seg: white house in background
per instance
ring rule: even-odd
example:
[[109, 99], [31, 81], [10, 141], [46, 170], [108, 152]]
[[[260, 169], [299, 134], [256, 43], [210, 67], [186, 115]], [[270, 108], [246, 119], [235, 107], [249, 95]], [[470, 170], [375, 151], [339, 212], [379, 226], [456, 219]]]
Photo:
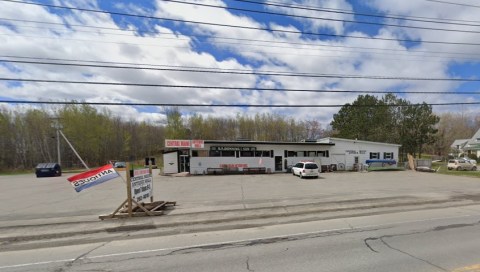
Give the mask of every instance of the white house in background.
[[472, 138], [468, 139], [458, 139], [453, 142], [451, 146], [451, 148], [457, 152], [456, 156], [457, 155], [463, 154], [468, 155], [473, 154], [477, 156], [478, 157], [480, 157], [480, 128], [473, 136]]

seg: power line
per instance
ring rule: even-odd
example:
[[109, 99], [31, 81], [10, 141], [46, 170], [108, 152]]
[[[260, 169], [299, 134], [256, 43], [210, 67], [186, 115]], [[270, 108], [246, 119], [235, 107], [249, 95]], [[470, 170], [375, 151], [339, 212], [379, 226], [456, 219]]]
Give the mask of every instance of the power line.
[[[139, 63], [123, 62], [100, 61], [88, 60], [69, 59], [61, 58], [42, 58], [38, 57], [16, 56], [7, 55], [3, 56], [0, 56], [0, 58], [7, 58], [24, 59], [35, 60], [58, 61], [62, 61], [82, 63], [95, 63], [108, 64], [115, 65], [115, 69], [117, 67], [121, 68], [121, 65], [131, 65], [135, 67], [141, 66], [152, 67], [156, 67], [186, 69], [191, 69], [207, 71], [233, 71], [257, 73], [277, 73], [292, 74], [291, 72], [276, 70], [269, 70], [235, 69], [231, 69], [215, 67], [186, 66], [180, 65], [153, 64], [146, 63], [144, 64]], [[304, 75], [315, 75], [315, 73], [298, 72], [293, 74]], [[11, 60], [2, 60], [8, 62]]]
[[469, 7], [480, 8], [480, 6], [479, 5], [475, 5], [462, 3], [457, 3], [445, 1], [433, 0], [426, 0], [424, 1], [433, 2], [445, 4], [461, 6]]
[[[465, 20], [449, 18], [436, 18], [428, 17], [416, 16], [388, 15], [383, 15], [370, 13], [354, 12], [348, 10], [340, 9], [326, 8], [322, 8], [306, 5], [300, 5], [296, 4], [294, 5], [271, 1], [265, 1], [259, 2], [251, 0], [230, 0], [232, 1], [249, 3], [261, 5], [281, 7], [303, 10], [313, 11], [317, 11], [329, 13], [345, 14], [359, 16], [379, 18], [386, 19], [394, 19], [408, 21], [422, 22], [444, 24], [448, 24], [466, 26], [480, 26], [476, 24], [464, 24], [467, 23], [480, 23], [480, 21], [469, 20]], [[453, 23], [455, 22], [464, 22], [462, 23]]]
[[[406, 58], [379, 58], [383, 60], [394, 60], [426, 62], [447, 62], [452, 59], [461, 60], [472, 60], [472, 57], [437, 56], [436, 55], [406, 54], [390, 54], [381, 52], [336, 50], [330, 49], [322, 49], [321, 52], [330, 51], [332, 52], [349, 53], [382, 55], [406, 57], [418, 57], [438, 59], [445, 59], [443, 60], [430, 60]], [[134, 43], [128, 42], [119, 42], [102, 40], [88, 39], [61, 38], [62, 41], [87, 42], [94, 43], [128, 45], [134, 45], [165, 48], [174, 48], [193, 49], [189, 46], [163, 45]], [[311, 56], [323, 58], [351, 58], [351, 56], [341, 55], [339, 56], [335, 55], [315, 54], [300, 53], [276, 51], [268, 51], [268, 54], [273, 55], [283, 55], [306, 56]], [[257, 46], [262, 47], [295, 49], [301, 51], [314, 51], [317, 49], [311, 48], [307, 48], [289, 47], [269, 45], [260, 45], [243, 43], [242, 45]], [[0, 34], [0, 36], [14, 36], [30, 38], [56, 40], [60, 40], [58, 37], [50, 37], [36, 36], [17, 34]], [[264, 51], [251, 49], [253, 50], [235, 50], [235, 53], [264, 53]], [[458, 54], [469, 55], [466, 53], [456, 53], [452, 52], [452, 54]], [[238, 43], [217, 42], [217, 43], [238, 44]], [[472, 53], [471, 56], [478, 56], [479, 54]], [[423, 51], [416, 51], [415, 53], [420, 53]]]
[[[237, 41], [230, 43], [219, 41], [215, 41], [216, 43], [239, 44], [238, 41], [243, 41], [262, 42], [261, 46], [270, 47], [272, 43], [298, 45], [302, 45], [314, 47], [325, 47], [342, 48], [361, 49], [385, 51], [402, 52], [407, 52], [402, 49], [400, 49], [369, 47], [338, 45], [323, 44], [299, 42], [294, 42], [270, 40], [240, 38], [208, 35], [188, 34], [181, 34], [189, 37], [204, 38], [210, 38], [224, 40], [232, 40]], [[412, 53], [423, 53], [444, 54], [473, 56], [480, 56], [480, 54], [446, 51], [433, 51], [417, 50]], [[71, 27], [80, 27], [97, 29], [112, 30], [128, 32], [136, 32], [136, 30], [104, 27], [86, 25], [68, 24]], [[44, 24], [66, 26], [62, 23], [45, 22], [39, 21], [4, 18], [0, 18], [0, 20]], [[144, 31], [140, 31], [143, 33], [169, 35], [177, 36], [177, 34], [168, 32]], [[157, 39], [172, 39], [174, 38], [158, 37], [154, 37]], [[190, 40], [177, 37], [173, 39], [184, 40]], [[101, 33], [103, 34], [114, 35], [110, 33]], [[341, 52], [353, 52], [351, 51], [338, 51]], [[34, 26], [30, 26], [28, 27], [41, 28]], [[198, 40], [194, 42], [202, 42]], [[352, 51], [356, 53], [360, 51]]]
[[[45, 83], [72, 84], [97, 85], [122, 86], [141, 87], [155, 87], [172, 88], [195, 89], [229, 90], [263, 91], [292, 92], [306, 92], [329, 93], [392, 93], [405, 94], [409, 93], [422, 94], [480, 94], [479, 92], [438, 92], [434, 91], [430, 92], [420, 91], [405, 91], [401, 92], [395, 91], [364, 91], [342, 90], [328, 90], [324, 89], [320, 90], [304, 89], [271, 88], [238, 87], [220, 86], [211, 86], [189, 85], [153, 84], [155, 83], [135, 83], [113, 82], [74, 81], [68, 80], [59, 80], [37, 79], [11, 78], [0, 78], [0, 81], [11, 81], [24, 82]], [[333, 76], [325, 75], [326, 78], [331, 77], [336, 78], [339, 76]], [[374, 78], [377, 79], [390, 79], [388, 78]], [[428, 79], [414, 79], [417, 80], [430, 80]], [[341, 77], [344, 78], [351, 78], [349, 77]]]
[[282, 29], [275, 29], [263, 27], [255, 27], [235, 25], [223, 24], [218, 23], [202, 22], [190, 20], [176, 19], [143, 15], [108, 11], [91, 9], [70, 7], [38, 3], [25, 2], [14, 0], [0, 0], [0, 1], [7, 2], [48, 7], [89, 12], [131, 17], [135, 17], [149, 19], [170, 21], [203, 25], [222, 27], [226, 27], [249, 30], [257, 30], [275, 32], [293, 34], [330, 37], [337, 38], [348, 38], [372, 40], [378, 40], [400, 42], [423, 43], [458, 45], [469, 45], [478, 46], [480, 43], [449, 42], [442, 41], [422, 40], [401, 39], [389, 38], [375, 37], [361, 36], [345, 35], [321, 33], [299, 31]]
[[[381, 23], [374, 22], [360, 21], [341, 19], [330, 18], [311, 16], [291, 14], [280, 13], [276, 12], [255, 10], [248, 9], [223, 6], [214, 5], [199, 3], [187, 2], [175, 0], [161, 0], [164, 2], [170, 2], [198, 6], [213, 8], [230, 10], [246, 12], [264, 14], [282, 16], [305, 19], [317, 20], [338, 22], [351, 23], [363, 24], [394, 27], [402, 28], [417, 29], [439, 31], [453, 32], [470, 33], [474, 33], [478, 34], [480, 31], [468, 30], [454, 29], [438, 28], [417, 26], [401, 25], [397, 24]], [[475, 26], [480, 26], [479, 24]]]
[[58, 105], [84, 105], [117, 106], [159, 106], [163, 107], [167, 106], [182, 107], [214, 107], [245, 108], [249, 107], [254, 108], [340, 108], [345, 106], [354, 107], [408, 107], [425, 105], [432, 106], [443, 106], [466, 105], [480, 105], [480, 102], [468, 102], [446, 103], [424, 103], [402, 104], [395, 104], [373, 105], [366, 104], [356, 105], [349, 104], [341, 105], [324, 105], [306, 104], [302, 105], [274, 104], [203, 104], [168, 103], [145, 103], [111, 102], [87, 102], [65, 101], [44, 101], [22, 100], [0, 100], [0, 103], [17, 104], [35, 104]]
[[[20, 63], [29, 64], [64, 66], [87, 67], [99, 68], [118, 69], [147, 70], [181, 72], [204, 73], [229, 74], [246, 75], [292, 77], [330, 78], [376, 79], [395, 80], [429, 81], [450, 81], [473, 82], [480, 82], [480, 79], [454, 78], [425, 78], [403, 77], [372, 76], [358, 75], [321, 74], [307, 73], [274, 72], [242, 71], [234, 71], [190, 69], [191, 68], [159, 68], [140, 66], [128, 66], [108, 65], [90, 64], [72, 63], [50, 62], [29, 61], [0, 59], [0, 62]], [[41, 80], [43, 79], [16, 79], [0, 78], [0, 80], [17, 81], [43, 82], [46, 83], [62, 83], [85, 84], [118, 85], [129, 84], [134, 84], [128, 86], [136, 86], [140, 83], [126, 83], [104, 82], [91, 82], [69, 81]], [[154, 85], [148, 84], [145, 86], [158, 87], [173, 87], [173, 85]], [[212, 86], [208, 87], [200, 87], [203, 88], [208, 88], [212, 89], [217, 87]], [[178, 86], [183, 88], [187, 88], [186, 86]], [[189, 86], [188, 88], [196, 88], [193, 86]], [[220, 87], [222, 90], [228, 87]], [[280, 90], [278, 89], [267, 89], [270, 90]], [[254, 88], [252, 90], [258, 90], [260, 89]], [[231, 88], [235, 90], [239, 88]]]

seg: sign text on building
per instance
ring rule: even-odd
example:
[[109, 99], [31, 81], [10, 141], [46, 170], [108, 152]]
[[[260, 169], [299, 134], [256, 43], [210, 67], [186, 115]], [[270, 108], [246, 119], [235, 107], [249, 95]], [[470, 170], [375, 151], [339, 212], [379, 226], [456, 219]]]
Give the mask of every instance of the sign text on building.
[[214, 146], [210, 147], [210, 150], [215, 151], [256, 151], [256, 147], [242, 147], [224, 146]]

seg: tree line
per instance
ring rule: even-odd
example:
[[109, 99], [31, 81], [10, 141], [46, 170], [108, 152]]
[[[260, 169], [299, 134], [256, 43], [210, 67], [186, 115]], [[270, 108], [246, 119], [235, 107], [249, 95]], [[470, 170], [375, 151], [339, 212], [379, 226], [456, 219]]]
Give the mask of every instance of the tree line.
[[[165, 124], [156, 124], [134, 121], [126, 121], [106, 110], [100, 110], [88, 105], [68, 105], [60, 107], [52, 108], [8, 110], [0, 107], [0, 171], [10, 169], [30, 169], [42, 162], [57, 162], [57, 138], [54, 123], [58, 122], [64, 134], [87, 164], [92, 167], [102, 165], [111, 160], [141, 160], [145, 157], [155, 156], [161, 159], [161, 151], [164, 145], [164, 139], [195, 139], [234, 140], [239, 138], [263, 141], [297, 141], [310, 138], [319, 138], [326, 135], [319, 122], [315, 120], [300, 121], [290, 117], [266, 113], [253, 116], [241, 115], [232, 118], [226, 117], [206, 117], [197, 114], [189, 115], [183, 115], [179, 108], [165, 108], [167, 119]], [[61, 161], [62, 167], [82, 167], [81, 163], [65, 141], [61, 137]]]
[[418, 158], [424, 152], [431, 154], [445, 157], [452, 153], [451, 145], [455, 139], [470, 139], [480, 127], [480, 115], [469, 115], [459, 112], [449, 112], [438, 115], [434, 114], [431, 106], [425, 103], [413, 104], [405, 99], [399, 98], [392, 94], [386, 94], [383, 98], [370, 95], [360, 95], [353, 103], [344, 105], [337, 114], [334, 114], [331, 126], [334, 131], [332, 133], [338, 137], [371, 141], [400, 144], [400, 158], [405, 158], [408, 152]]
[[[126, 121], [113, 115], [108, 111], [101, 111], [87, 105], [67, 105], [62, 107], [54, 108], [8, 110], [4, 108], [0, 108], [0, 161], [0, 170], [15, 169], [30, 169], [42, 162], [57, 162], [57, 148], [56, 129], [53, 124], [58, 122], [64, 134], [84, 160], [90, 166], [96, 166], [104, 164], [111, 160], [127, 160], [132, 158], [136, 159], [146, 156], [156, 155], [163, 145], [165, 127], [153, 125], [144, 122]], [[65, 141], [61, 137], [61, 157], [62, 167], [82, 167], [80, 162]]]
[[328, 129], [324, 129], [319, 121], [315, 120], [303, 120], [278, 114], [265, 113], [252, 116], [238, 114], [234, 117], [215, 117], [209, 116], [205, 117], [198, 114], [194, 114], [187, 117], [183, 117], [179, 109], [174, 107], [166, 110], [167, 121], [166, 128], [166, 137], [170, 139], [187, 139], [228, 140], [245, 139], [257, 141], [278, 141], [293, 142], [308, 139], [317, 139], [329, 135]]
[[[27, 108], [12, 110], [0, 108], [0, 171], [10, 169], [30, 169], [40, 162], [57, 162], [56, 128], [52, 125], [57, 121], [63, 132], [89, 166], [96, 166], [104, 164], [110, 160], [139, 160], [151, 155], [160, 159], [165, 139], [191, 139], [224, 140], [247, 139], [257, 141], [277, 141], [294, 142], [306, 139], [316, 139], [330, 136], [371, 141], [401, 144], [402, 156], [407, 153], [418, 154], [425, 152], [444, 156], [451, 152], [450, 145], [456, 139], [470, 139], [480, 126], [480, 115], [470, 115], [459, 113], [446, 113], [436, 116], [428, 104], [413, 104], [392, 94], [388, 94], [380, 98], [370, 95], [360, 95], [353, 103], [344, 105], [333, 117], [333, 121], [325, 128], [318, 120], [301, 120], [295, 117], [271, 113], [259, 113], [254, 115], [238, 114], [233, 117], [218, 117], [183, 113], [178, 107], [165, 108], [166, 122], [154, 124], [132, 120], [125, 120], [107, 110], [100, 110], [88, 105], [69, 105], [36, 109]], [[81, 167], [80, 162], [62, 138], [61, 141], [62, 167]], [[403, 105], [393, 107], [389, 105]]]

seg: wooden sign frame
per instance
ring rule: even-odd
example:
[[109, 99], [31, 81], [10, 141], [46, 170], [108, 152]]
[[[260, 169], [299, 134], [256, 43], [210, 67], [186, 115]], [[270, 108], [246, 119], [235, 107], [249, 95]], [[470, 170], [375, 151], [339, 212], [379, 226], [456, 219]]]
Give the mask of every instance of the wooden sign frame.
[[112, 214], [106, 215], [100, 215], [99, 219], [103, 220], [106, 219], [121, 218], [125, 218], [145, 216], [155, 216], [163, 214], [163, 209], [177, 205], [175, 201], [158, 201], [154, 202], [153, 193], [153, 183], [152, 166], [150, 161], [149, 164], [149, 172], [152, 178], [152, 193], [150, 197], [150, 203], [140, 203], [136, 201], [132, 198], [132, 193], [131, 178], [133, 175], [133, 169], [131, 169], [131, 165], [128, 161], [126, 164], [126, 180], [127, 198]]

